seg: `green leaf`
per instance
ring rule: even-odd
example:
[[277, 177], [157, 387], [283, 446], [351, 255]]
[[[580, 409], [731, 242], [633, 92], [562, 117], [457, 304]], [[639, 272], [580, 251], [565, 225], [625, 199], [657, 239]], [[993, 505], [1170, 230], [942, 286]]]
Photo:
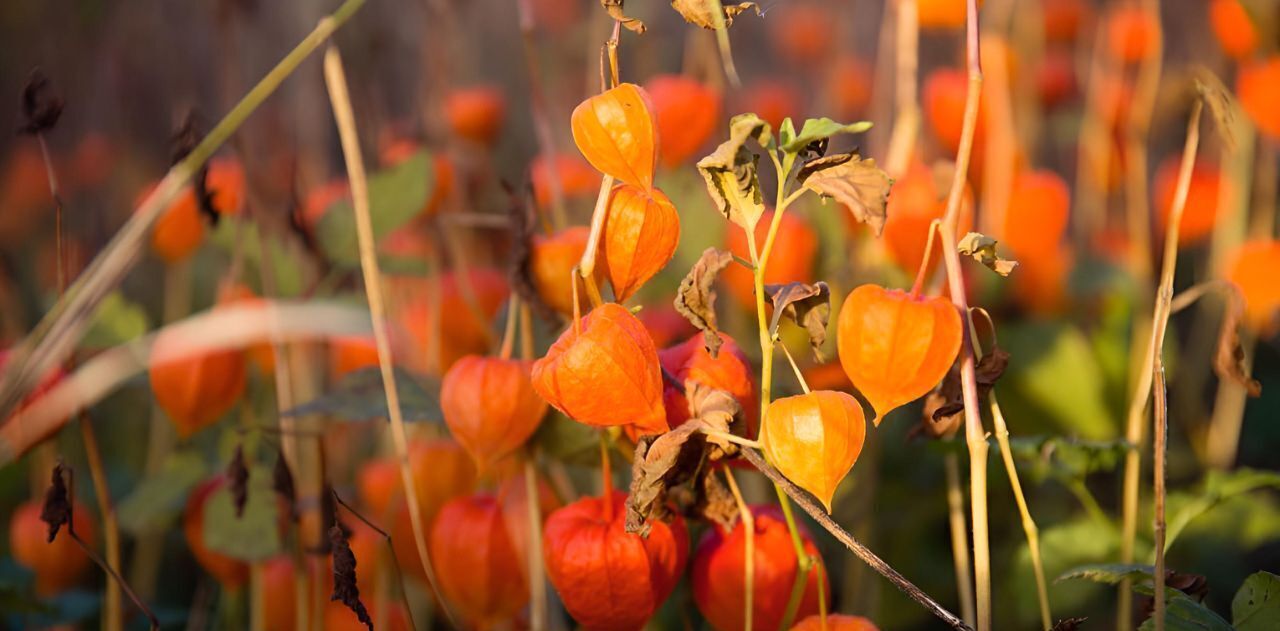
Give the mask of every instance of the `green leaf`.
[[1280, 629], [1280, 576], [1264, 571], [1260, 571], [1248, 577], [1237, 592], [1232, 602], [1233, 625], [1240, 631], [1263, 631]]
[[1032, 464], [1031, 474], [1036, 478], [1053, 477], [1060, 480], [1071, 480], [1082, 479], [1091, 473], [1115, 470], [1130, 447], [1126, 441], [1119, 439], [1108, 441], [1083, 441], [1057, 436], [1041, 435], [1043, 436], [1013, 437], [1009, 438], [1010, 450], [1015, 459]]
[[736, 115], [730, 122], [730, 137], [713, 152], [698, 161], [697, 167], [705, 181], [708, 193], [713, 200], [718, 211], [728, 219], [749, 232], [753, 231], [764, 211], [764, 205], [760, 188], [757, 167], [759, 156], [746, 147], [746, 142], [752, 138], [763, 147], [767, 147], [772, 141], [770, 125], [756, 115], [751, 113]]
[[247, 264], [252, 266], [255, 271], [246, 273], [246, 277], [257, 277], [263, 266], [263, 248], [257, 244], [262, 240], [275, 277], [278, 296], [299, 296], [305, 291], [301, 268], [298, 264], [299, 253], [295, 251], [295, 242], [284, 240], [271, 233], [261, 234], [255, 222], [234, 217], [223, 217], [210, 236], [210, 241], [226, 252], [231, 253], [237, 250]]
[[134, 535], [161, 530], [168, 526], [181, 510], [188, 492], [206, 476], [207, 468], [200, 455], [189, 449], [171, 453], [157, 472], [145, 478], [118, 504], [116, 512], [120, 528], [127, 533]]
[[105, 297], [87, 333], [81, 342], [81, 346], [87, 348], [106, 348], [122, 344], [145, 334], [149, 329], [149, 321], [143, 307], [126, 299], [120, 291], [114, 291]]
[[[1189, 597], [1181, 591], [1166, 586], [1165, 631], [1235, 631], [1232, 625], [1203, 604]], [[1135, 591], [1151, 597], [1154, 593], [1154, 588], [1149, 584], [1139, 584], [1134, 587]], [[1154, 631], [1156, 627], [1154, 617], [1149, 618], [1139, 627], [1139, 631]]]
[[1189, 495], [1180, 494], [1170, 497], [1168, 527], [1165, 547], [1167, 551], [1191, 521], [1232, 498], [1261, 488], [1280, 488], [1280, 472], [1246, 469], [1239, 469], [1231, 472], [1213, 471], [1208, 473], [1199, 492]]
[[867, 121], [861, 121], [849, 124], [843, 124], [825, 117], [816, 119], [807, 119], [798, 134], [786, 141], [780, 132], [781, 150], [787, 153], [796, 153], [803, 149], [812, 142], [829, 138], [842, 133], [853, 134], [865, 132], [872, 127], [872, 123]]
[[[433, 186], [429, 155], [426, 151], [421, 151], [391, 168], [375, 172], [369, 178], [369, 196], [371, 219], [375, 238], [379, 239], [407, 223], [422, 211]], [[316, 227], [317, 239], [322, 249], [333, 263], [353, 267], [358, 265], [358, 251], [354, 211], [351, 200], [345, 198], [329, 207]]]
[[997, 387], [1002, 403], [1008, 403], [1010, 425], [1046, 418], [1066, 433], [1090, 440], [1108, 440], [1118, 435], [1119, 422], [1106, 406], [1104, 377], [1087, 339], [1076, 327], [1060, 323], [1035, 322], [1004, 327], [1000, 332], [1001, 345], [1013, 355], [1009, 370]]
[[554, 409], [544, 420], [532, 439], [547, 456], [567, 464], [582, 465], [598, 465], [600, 461], [599, 448], [599, 439], [597, 431], [590, 427], [572, 420]]
[[[319, 414], [336, 417], [341, 420], [358, 421], [389, 417], [380, 369], [375, 366], [349, 372], [332, 390], [311, 401], [282, 412], [281, 416], [293, 416]], [[432, 382], [430, 390], [422, 386], [424, 378], [399, 368], [393, 368], [402, 415], [405, 421], [439, 421], [442, 417], [439, 401], [431, 392], [438, 391], [438, 386]]]
[[795, 137], [796, 133], [793, 120], [789, 117], [786, 117], [779, 128], [778, 133], [778, 144], [783, 147], [791, 143]]
[[1152, 566], [1139, 564], [1090, 564], [1073, 568], [1058, 576], [1055, 582], [1077, 579], [1112, 585], [1117, 584], [1126, 579], [1150, 579], [1153, 571]]
[[210, 495], [204, 508], [203, 523], [204, 544], [211, 550], [245, 561], [261, 561], [279, 553], [281, 549], [280, 522], [280, 507], [272, 485], [272, 469], [256, 463], [250, 467], [246, 502], [243, 514], [237, 517], [230, 486], [225, 484]]
[[[1073, 568], [1114, 559], [1119, 553], [1121, 539], [1118, 529], [1109, 527], [1092, 518], [1081, 515], [1052, 523], [1039, 532], [1041, 552], [1045, 575], [1051, 579]], [[1029, 550], [1023, 538], [1019, 536], [1010, 571], [1004, 572], [1002, 578], [1005, 583], [1002, 593], [1009, 594], [1008, 603], [1018, 620], [1006, 628], [1017, 629], [1034, 628], [1038, 623], [1039, 617], [1033, 567]], [[1082, 611], [1092, 599], [1109, 589], [1087, 581], [1066, 581], [1051, 586], [1051, 596], [1055, 611]]]

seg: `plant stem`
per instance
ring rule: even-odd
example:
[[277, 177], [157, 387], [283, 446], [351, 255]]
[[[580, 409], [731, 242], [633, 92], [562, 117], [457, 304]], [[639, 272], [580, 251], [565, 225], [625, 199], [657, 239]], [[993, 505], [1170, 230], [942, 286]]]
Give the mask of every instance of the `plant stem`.
[[744, 594], [743, 600], [744, 614], [744, 631], [753, 631], [754, 595], [754, 580], [755, 568], [754, 559], [755, 547], [754, 542], [755, 532], [753, 515], [749, 507], [744, 500], [736, 481], [727, 467], [723, 467], [723, 471], [735, 501], [738, 507], [744, 535], [744, 574], [743, 578]]
[[801, 371], [785, 343], [781, 343], [777, 345], [782, 348], [784, 354], [793, 370], [794, 373], [804, 393], [808, 395], [811, 391]]
[[800, 536], [798, 527], [790, 501], [784, 491], [775, 483], [775, 490], [779, 499], [779, 504], [782, 509], [797, 561], [796, 579], [793, 583], [787, 606], [779, 627], [779, 631], [785, 631], [789, 629], [797, 614], [807, 585], [809, 572], [813, 569], [815, 563], [813, 557], [809, 555]]
[[1038, 537], [1038, 528], [1029, 510], [1009, 444], [1009, 431], [994, 391], [989, 394], [989, 401], [994, 425], [995, 435], [1020, 515], [1023, 529], [1026, 537], [1036, 582], [1038, 603], [1040, 610], [1042, 626], [1047, 631], [1052, 627], [1052, 619]]
[[525, 489], [529, 543], [527, 551], [527, 569], [529, 578], [530, 598], [530, 628], [534, 631], [544, 631], [547, 627], [547, 594], [542, 552], [542, 520], [540, 496], [535, 466], [535, 455], [531, 450], [527, 455], [524, 465]]
[[601, 462], [601, 494], [605, 521], [610, 523], [613, 519], [613, 487], [611, 463], [607, 436], [603, 429], [598, 432], [598, 440]]
[[1161, 359], [1158, 355], [1152, 368], [1154, 375], [1153, 434], [1155, 455], [1153, 468], [1154, 506], [1154, 551], [1155, 555], [1154, 570], [1154, 617], [1156, 631], [1165, 631], [1165, 578], [1166, 506], [1165, 502], [1167, 433], [1168, 429], [1167, 396], [1164, 369]]
[[736, 70], [732, 55], [731, 47], [722, 0], [705, 0], [712, 15], [716, 33], [717, 42], [724, 71], [731, 87], [737, 89], [741, 87], [741, 82]]
[[959, 471], [958, 455], [949, 451], [944, 458], [944, 465], [947, 488], [947, 500], [953, 558], [961, 615], [966, 623], [972, 625], [975, 619], [973, 588], [973, 580], [967, 540], [967, 523], [964, 516], [964, 502]]
[[137, 260], [152, 225], [196, 172], [209, 158], [310, 54], [323, 43], [364, 4], [366, 0], [346, 0], [333, 14], [326, 18], [251, 89], [181, 162], [174, 165], [107, 245], [86, 268], [69, 290], [54, 306], [22, 343], [15, 358], [0, 382], [0, 418], [8, 418], [39, 377], [67, 358], [90, 324], [101, 302], [121, 281]]
[[392, 430], [393, 443], [397, 454], [415, 544], [429, 586], [451, 624], [455, 621], [440, 590], [431, 564], [425, 537], [426, 527], [417, 493], [417, 485], [410, 466], [407, 437], [391, 360], [391, 350], [382, 295], [382, 278], [376, 255], [374, 237], [369, 207], [368, 186], [342, 61], [336, 48], [331, 44], [324, 54], [325, 79], [339, 132], [350, 183], [355, 215], [361, 265], [381, 374]]
[[516, 0], [520, 29], [528, 68], [530, 99], [530, 110], [536, 139], [541, 157], [546, 165], [550, 176], [547, 183], [551, 201], [551, 213], [556, 229], [564, 229], [568, 224], [561, 181], [558, 175], [557, 154], [546, 101], [542, 88], [542, 76], [537, 63], [537, 50], [534, 34], [535, 28], [532, 8], [529, 0]]
[[845, 546], [856, 556], [910, 597], [952, 628], [972, 631], [971, 627], [939, 604], [859, 542], [831, 518], [812, 496], [798, 487], [765, 461], [761, 454], [750, 449], [744, 449], [740, 452], [748, 462], [776, 484], [785, 494], [793, 500], [825, 530]]
[[508, 311], [506, 323], [500, 349], [500, 357], [505, 360], [510, 358], [512, 354], [516, 329], [521, 302], [517, 295], [513, 292], [509, 297]]
[[[1126, 456], [1123, 495], [1124, 504], [1123, 509], [1121, 563], [1133, 562], [1136, 536], [1139, 492], [1140, 451], [1143, 440], [1144, 414], [1154, 378], [1153, 368], [1160, 359], [1171, 307], [1174, 275], [1177, 259], [1181, 221], [1185, 207], [1199, 141], [1199, 124], [1204, 103], [1197, 98], [1192, 107], [1174, 197], [1166, 230], [1160, 280], [1152, 315], [1150, 333], [1142, 363], [1147, 369], [1140, 372], [1129, 407], [1127, 437], [1134, 447]], [[1132, 600], [1130, 581], [1126, 580], [1121, 583], [1121, 593], [1117, 616], [1117, 628], [1127, 629], [1131, 622]], [[1163, 502], [1163, 496], [1156, 501]]]
[[897, 10], [896, 29], [896, 84], [895, 99], [897, 112], [890, 138], [888, 151], [885, 163], [887, 173], [896, 178], [906, 171], [917, 143], [921, 119], [917, 88], [918, 74], [918, 42], [919, 34], [917, 0], [898, 0], [895, 4]]

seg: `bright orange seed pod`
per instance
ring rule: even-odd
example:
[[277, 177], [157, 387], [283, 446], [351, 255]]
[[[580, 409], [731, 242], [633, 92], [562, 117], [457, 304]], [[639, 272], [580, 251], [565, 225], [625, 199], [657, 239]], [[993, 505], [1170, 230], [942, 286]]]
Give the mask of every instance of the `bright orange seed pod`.
[[506, 107], [504, 95], [498, 87], [490, 85], [481, 85], [453, 90], [446, 96], [444, 106], [445, 114], [451, 128], [455, 134], [479, 144], [489, 146], [494, 144], [502, 127]]
[[519, 448], [536, 430], [546, 412], [546, 403], [534, 390], [529, 377], [531, 361], [469, 355], [455, 362], [446, 374], [441, 384], [440, 401], [444, 419], [452, 434], [474, 459], [480, 472], [487, 471], [494, 463]]
[[824, 619], [818, 615], [813, 615], [805, 618], [792, 627], [790, 631], [879, 631], [878, 627], [868, 618], [858, 616], [838, 614], [829, 614]]
[[1237, 93], [1242, 107], [1263, 134], [1273, 139], [1280, 138], [1280, 55], [1274, 54], [1263, 59], [1259, 59], [1240, 67], [1237, 77]]
[[[51, 543], [48, 539], [48, 525], [41, 519], [42, 503], [31, 499], [15, 508], [9, 522], [9, 549], [13, 560], [34, 573], [36, 594], [43, 596], [50, 596], [76, 585], [92, 564], [92, 560], [71, 538], [64, 527]], [[89, 510], [76, 500], [73, 506], [72, 517], [76, 534], [92, 549], [94, 545], [96, 528]]]
[[609, 202], [600, 246], [608, 276], [618, 302], [623, 302], [664, 267], [674, 255], [680, 237], [680, 222], [678, 212], [667, 196], [655, 188], [647, 192], [634, 186], [624, 184], [614, 188]]
[[[1210, 237], [1217, 220], [1221, 186], [1227, 185], [1221, 177], [1218, 168], [1209, 162], [1196, 161], [1192, 170], [1187, 197], [1180, 225], [1180, 243], [1189, 245], [1204, 242]], [[1158, 166], [1152, 187], [1159, 234], [1164, 235], [1171, 212], [1181, 165], [1181, 156], [1170, 156]]]
[[832, 499], [837, 487], [854, 465], [862, 449], [865, 437], [865, 418], [859, 402], [849, 394], [835, 391], [814, 391], [805, 394], [782, 398], [771, 402], [765, 414], [762, 435], [764, 450], [772, 464], [791, 480], [818, 498], [830, 512]]
[[1050, 171], [1023, 171], [1015, 176], [1011, 193], [1009, 207], [1004, 220], [1004, 231], [1001, 240], [1021, 257], [1033, 258], [1055, 252], [1064, 237], [1068, 226], [1070, 199], [1069, 188], [1060, 176]]
[[1106, 18], [1106, 33], [1108, 50], [1114, 59], [1127, 63], [1134, 64], [1154, 55], [1161, 41], [1162, 34], [1158, 16], [1154, 16], [1144, 8], [1136, 5], [1121, 5], [1111, 11]]
[[842, 364], [852, 383], [868, 400], [876, 412], [876, 426], [892, 410], [929, 392], [948, 372], [959, 352], [962, 332], [960, 317], [951, 303], [940, 297], [927, 298], [867, 283], [855, 289], [846, 297], [838, 318], [838, 353]]
[[596, 169], [621, 181], [646, 190], [652, 188], [658, 145], [656, 126], [647, 94], [636, 84], [623, 83], [601, 94], [590, 97], [575, 107], [571, 117], [571, 128], [575, 143], [584, 156]]
[[430, 535], [430, 551], [441, 590], [471, 628], [495, 628], [514, 619], [529, 601], [528, 583], [522, 570], [524, 557], [517, 557], [503, 517], [502, 506], [492, 495], [481, 494], [456, 498], [443, 507], [434, 522]]
[[1233, 59], [1242, 60], [1250, 56], [1259, 44], [1259, 32], [1252, 19], [1239, 0], [1211, 0], [1208, 8], [1211, 27], [1224, 52]]
[[545, 356], [535, 362], [532, 373], [533, 386], [543, 398], [570, 417], [586, 425], [605, 427], [634, 423], [640, 427], [660, 432], [668, 430], [662, 399], [663, 385], [656, 349], [646, 329], [628, 310], [614, 303], [607, 303], [597, 308], [568, 330], [552, 345]]
[[691, 78], [681, 75], [660, 75], [649, 80], [644, 87], [651, 100], [660, 138], [659, 160], [665, 168], [674, 168], [694, 157], [716, 130], [720, 122], [721, 106], [721, 96], [719, 92]]
[[[150, 236], [151, 249], [164, 263], [172, 264], [182, 260], [194, 253], [203, 242], [205, 232], [204, 219], [201, 215], [194, 192], [188, 187], [179, 192], [167, 209], [163, 210], [157, 218]], [[135, 204], [139, 207], [159, 183], [148, 186], [138, 197]]]
[[1262, 240], [1245, 243], [1235, 254], [1228, 267], [1227, 278], [1239, 288], [1245, 299], [1245, 317], [1250, 326], [1264, 338], [1274, 333], [1280, 323], [1280, 284], [1275, 281], [1275, 272], [1280, 269], [1280, 240]]
[[240, 162], [233, 158], [215, 158], [209, 162], [206, 180], [206, 187], [211, 196], [212, 205], [215, 211], [221, 215], [237, 215], [242, 210], [244, 203], [246, 180], [245, 172]]
[[154, 397], [175, 427], [180, 437], [186, 438], [215, 423], [238, 401], [245, 387], [246, 362], [244, 353], [239, 349], [212, 351], [194, 356], [175, 359], [166, 358], [171, 352], [167, 350], [180, 343], [174, 332], [163, 332], [155, 340], [152, 351], [153, 362], [149, 371], [150, 383]]
[[586, 304], [585, 286], [573, 269], [580, 261], [589, 239], [590, 229], [585, 226], [573, 226], [550, 235], [535, 234], [532, 240], [532, 249], [530, 261], [530, 270], [534, 286], [543, 302], [559, 313], [567, 316], [573, 313], [573, 288], [569, 281], [577, 282], [580, 307]]

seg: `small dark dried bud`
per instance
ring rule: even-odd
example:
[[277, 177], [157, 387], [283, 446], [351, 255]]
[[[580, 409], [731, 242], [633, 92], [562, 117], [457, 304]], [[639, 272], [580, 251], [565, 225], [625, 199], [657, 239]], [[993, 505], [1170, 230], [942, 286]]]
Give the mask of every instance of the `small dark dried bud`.
[[18, 131], [21, 133], [34, 135], [49, 131], [56, 125], [62, 113], [65, 104], [62, 98], [54, 92], [50, 80], [40, 69], [36, 68], [32, 70], [22, 92], [22, 111], [24, 120]]

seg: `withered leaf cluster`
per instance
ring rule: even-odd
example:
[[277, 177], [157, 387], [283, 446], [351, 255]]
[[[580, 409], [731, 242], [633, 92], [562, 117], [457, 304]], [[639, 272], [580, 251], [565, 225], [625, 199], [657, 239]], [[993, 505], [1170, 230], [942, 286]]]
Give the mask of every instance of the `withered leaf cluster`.
[[729, 139], [720, 144], [712, 153], [702, 158], [696, 165], [706, 184], [708, 192], [718, 210], [728, 219], [749, 232], [753, 231], [764, 211], [764, 205], [760, 188], [757, 165], [760, 156], [746, 146], [747, 140], [754, 140], [763, 147], [771, 142], [772, 132], [769, 124], [754, 114], [741, 114], [731, 118]]
[[797, 173], [797, 181], [806, 188], [825, 197], [829, 197], [846, 206], [857, 220], [870, 226], [877, 236], [881, 234], [887, 217], [887, 201], [893, 181], [872, 159], [862, 159], [856, 151], [817, 157], [804, 163]]
[[[943, 380], [926, 398], [924, 403], [922, 425], [915, 433], [922, 433], [935, 438], [952, 437], [962, 425], [962, 413], [964, 409], [963, 395], [958, 361], [951, 369]], [[975, 369], [979, 398], [985, 398], [1007, 368], [1011, 355], [997, 346], [976, 362]]]
[[356, 570], [357, 560], [349, 545], [346, 530], [335, 520], [328, 533], [333, 557], [333, 581], [334, 585], [330, 600], [343, 602], [369, 630], [373, 631], [373, 622], [365, 606], [361, 600], [356, 580]]
[[236, 517], [239, 518], [243, 517], [244, 512], [248, 497], [248, 489], [249, 471], [245, 463], [243, 449], [243, 444], [237, 446], [226, 472], [230, 483], [230, 490]]
[[1261, 393], [1261, 383], [1251, 377], [1245, 363], [1246, 358], [1239, 334], [1239, 329], [1244, 309], [1244, 299], [1237, 286], [1228, 283], [1230, 293], [1219, 334], [1218, 343], [1213, 366], [1219, 378], [1234, 381], [1244, 387], [1250, 397], [1259, 397]]
[[62, 526], [67, 524], [69, 531], [72, 527], [72, 506], [67, 485], [63, 475], [65, 466], [61, 463], [57, 463], [53, 469], [50, 486], [46, 491], [41, 511], [40, 519], [48, 525], [48, 542], [53, 542]]
[[780, 285], [765, 285], [765, 292], [773, 308], [773, 317], [770, 329], [771, 335], [776, 336], [780, 322], [785, 317], [807, 330], [814, 354], [821, 360], [820, 348], [824, 344], [831, 308], [829, 286], [824, 282], [820, 281], [814, 284], [794, 282]]
[[997, 241], [991, 237], [977, 232], [968, 232], [956, 246], [960, 254], [970, 257], [982, 264], [1001, 276], [1006, 277], [1019, 265], [1016, 261], [1004, 259], [997, 254], [996, 249]]
[[533, 190], [529, 185], [524, 196], [508, 189], [509, 199], [508, 212], [511, 240], [511, 253], [508, 274], [513, 291], [541, 317], [548, 321], [557, 322], [560, 316], [543, 301], [533, 281], [532, 270], [533, 239], [537, 229], [533, 203], [528, 202]]
[[34, 135], [44, 133], [52, 129], [57, 123], [63, 111], [65, 104], [61, 96], [54, 92], [51, 81], [39, 68], [34, 68], [30, 74], [21, 94], [23, 121], [18, 129], [19, 133]]
[[680, 283], [674, 303], [674, 308], [704, 334], [704, 344], [712, 358], [716, 358], [722, 343], [717, 325], [715, 309], [716, 293], [712, 286], [719, 272], [734, 261], [732, 254], [715, 248], [707, 248]]

